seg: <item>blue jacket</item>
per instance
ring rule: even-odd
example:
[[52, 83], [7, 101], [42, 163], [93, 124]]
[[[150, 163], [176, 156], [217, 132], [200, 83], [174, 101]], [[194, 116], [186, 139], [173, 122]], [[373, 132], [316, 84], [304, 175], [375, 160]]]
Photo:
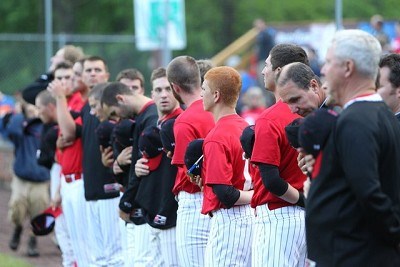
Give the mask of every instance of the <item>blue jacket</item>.
[[6, 133], [14, 145], [15, 160], [13, 166], [14, 173], [21, 179], [34, 182], [42, 182], [50, 180], [50, 174], [48, 169], [38, 164], [37, 155], [39, 155], [40, 140], [40, 136], [43, 124], [37, 119], [27, 119], [21, 114], [14, 114], [11, 118], [6, 128]]

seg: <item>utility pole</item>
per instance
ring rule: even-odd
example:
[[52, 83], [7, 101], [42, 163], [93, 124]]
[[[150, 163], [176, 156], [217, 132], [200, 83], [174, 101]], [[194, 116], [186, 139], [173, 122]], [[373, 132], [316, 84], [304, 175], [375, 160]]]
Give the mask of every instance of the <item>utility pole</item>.
[[45, 8], [45, 49], [46, 71], [49, 69], [50, 65], [50, 60], [52, 56], [53, 52], [53, 45], [52, 38], [53, 40], [52, 31], [53, 33], [52, 26], [52, 0], [44, 0]]
[[162, 59], [162, 66], [165, 67], [168, 65], [172, 58], [172, 55], [171, 50], [169, 46], [169, 23], [170, 13], [169, 0], [164, 0], [164, 11], [165, 9], [164, 18], [164, 29], [161, 33], [162, 43], [161, 41]]
[[335, 0], [335, 16], [336, 30], [340, 30], [343, 29], [343, 15], [342, 0]]

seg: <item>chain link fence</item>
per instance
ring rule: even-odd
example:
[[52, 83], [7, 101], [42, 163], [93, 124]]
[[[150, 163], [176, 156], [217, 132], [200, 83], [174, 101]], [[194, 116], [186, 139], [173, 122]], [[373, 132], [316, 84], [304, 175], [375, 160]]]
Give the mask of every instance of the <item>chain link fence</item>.
[[[46, 72], [45, 49], [44, 35], [36, 34], [0, 34], [0, 53], [1, 57], [0, 66], [0, 91], [6, 94], [13, 94], [35, 80], [42, 74]], [[138, 51], [135, 46], [134, 40], [134, 36], [122, 35], [54, 35], [53, 42], [53, 54], [61, 47], [66, 44], [71, 44], [82, 47], [86, 55], [95, 55], [103, 57], [107, 62], [110, 74], [110, 80], [115, 80], [117, 73], [123, 69], [130, 68], [136, 68], [143, 72], [146, 80], [146, 92], [150, 90], [149, 81], [151, 70], [158, 64], [156, 55], [157, 53]]]

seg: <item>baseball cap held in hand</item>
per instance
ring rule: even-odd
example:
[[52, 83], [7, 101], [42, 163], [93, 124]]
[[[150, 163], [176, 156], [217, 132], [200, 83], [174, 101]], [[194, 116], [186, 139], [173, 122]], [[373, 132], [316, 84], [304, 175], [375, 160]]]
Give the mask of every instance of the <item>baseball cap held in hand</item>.
[[107, 120], [102, 122], [98, 125], [98, 126], [95, 131], [97, 135], [99, 142], [100, 145], [104, 148], [106, 148], [110, 146], [111, 144], [111, 135], [115, 126], [116, 122], [111, 120]]
[[338, 116], [338, 113], [330, 109], [322, 108], [314, 111], [307, 116], [304, 121], [300, 126], [298, 140], [299, 138], [299, 143], [306, 153], [313, 155], [315, 159], [318, 154], [323, 148], [329, 136], [332, 131]]
[[163, 146], [166, 151], [174, 152], [175, 144], [175, 140], [174, 135], [173, 128], [175, 121], [175, 119], [170, 119], [166, 121], [161, 125], [160, 134], [161, 139], [162, 143]]
[[194, 175], [200, 175], [201, 177], [202, 164], [203, 148], [202, 150], [204, 139], [195, 139], [188, 144], [185, 154], [184, 160], [187, 168], [193, 176]]
[[241, 137], [240, 135], [240, 140], [242, 148], [245, 153], [247, 158], [251, 158], [255, 140], [255, 134], [254, 125], [248, 125], [243, 131]]
[[33, 233], [38, 236], [46, 235], [50, 233], [54, 228], [55, 223], [55, 219], [62, 213], [62, 211], [60, 207], [55, 208], [49, 207], [40, 214], [34, 217], [31, 221], [31, 225]]
[[116, 145], [118, 150], [121, 151], [125, 148], [129, 146], [132, 146], [133, 142], [133, 137], [132, 139], [134, 129], [135, 127], [135, 121], [130, 119], [121, 119], [115, 126], [113, 131], [113, 135], [115, 144]]
[[296, 119], [286, 126], [285, 129], [286, 136], [291, 146], [296, 149], [300, 147], [299, 140], [298, 141], [299, 131], [300, 125], [304, 122], [304, 118], [296, 118]]
[[150, 172], [158, 168], [162, 158], [162, 153], [163, 147], [161, 141], [159, 130], [156, 126], [152, 127], [148, 127], [144, 130], [139, 138], [139, 150], [142, 154], [144, 158], [148, 159], [148, 162], [146, 164], [149, 168]]

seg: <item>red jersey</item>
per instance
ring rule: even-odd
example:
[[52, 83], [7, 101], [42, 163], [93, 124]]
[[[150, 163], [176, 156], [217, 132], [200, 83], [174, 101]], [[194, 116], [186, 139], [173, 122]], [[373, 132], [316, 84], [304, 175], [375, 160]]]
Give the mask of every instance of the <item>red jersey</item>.
[[211, 211], [217, 210], [225, 207], [219, 200], [213, 191], [212, 185], [217, 184], [230, 185], [240, 190], [250, 190], [251, 180], [246, 183], [245, 174], [245, 160], [243, 157], [243, 152], [240, 141], [240, 137], [244, 128], [248, 126], [247, 122], [237, 114], [225, 116], [219, 119], [215, 126], [205, 138], [203, 146], [204, 156], [202, 168], [204, 187], [204, 194], [202, 210], [202, 214], [207, 214]]
[[192, 103], [182, 114], [178, 116], [174, 124], [175, 149], [171, 164], [178, 166], [178, 171], [173, 191], [176, 196], [181, 190], [190, 193], [200, 192], [200, 188], [192, 183], [190, 181], [186, 174], [187, 170], [184, 161], [185, 152], [188, 144], [194, 139], [205, 138], [206, 136], [215, 125], [212, 113], [204, 111], [202, 98]]
[[85, 103], [83, 100], [80, 92], [76, 92], [71, 95], [71, 96], [68, 100], [68, 109], [73, 111], [80, 112]]
[[[282, 101], [278, 101], [277, 103], [264, 111], [257, 120], [255, 126], [255, 141], [252, 155], [251, 162], [256, 164], [261, 163], [277, 166], [281, 177], [293, 187], [301, 191], [306, 177], [301, 171], [297, 163], [298, 152], [290, 145], [287, 139], [284, 128], [295, 119], [300, 117], [298, 115], [291, 112], [287, 104], [283, 103]], [[254, 193], [251, 203], [252, 208], [267, 203], [270, 210], [286, 206], [294, 205], [279, 198], [267, 190], [263, 184], [260, 172], [258, 171], [253, 175]]]
[[180, 115], [183, 111], [179, 106], [178, 108], [177, 108], [170, 113], [166, 115], [162, 116], [164, 117], [159, 118], [158, 123], [159, 124], [161, 124], [166, 121], [172, 118], [175, 118]]
[[[82, 143], [81, 138], [77, 138], [72, 145], [67, 147], [62, 150], [57, 149], [56, 153], [57, 161], [61, 166], [61, 170], [62, 174], [71, 174], [82, 173]], [[70, 111], [80, 112], [84, 104], [80, 92], [76, 92], [68, 99], [67, 106]], [[82, 120], [80, 116], [74, 120], [77, 125], [82, 125]]]

